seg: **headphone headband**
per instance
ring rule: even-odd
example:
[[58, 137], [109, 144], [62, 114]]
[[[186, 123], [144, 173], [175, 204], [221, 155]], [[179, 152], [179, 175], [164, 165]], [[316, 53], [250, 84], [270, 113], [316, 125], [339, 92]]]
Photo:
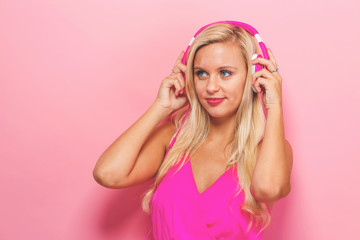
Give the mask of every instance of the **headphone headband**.
[[198, 34], [204, 30], [206, 28], [211, 25], [219, 23], [227, 23], [237, 27], [241, 27], [254, 37], [257, 41], [263, 54], [263, 56], [264, 58], [269, 60], [269, 57], [267, 52], [267, 48], [262, 39], [260, 35], [256, 29], [248, 24], [242, 22], [234, 21], [218, 21], [206, 25], [200, 28], [191, 39], [187, 47], [183, 58], [182, 63], [186, 65], [187, 54], [188, 50]]

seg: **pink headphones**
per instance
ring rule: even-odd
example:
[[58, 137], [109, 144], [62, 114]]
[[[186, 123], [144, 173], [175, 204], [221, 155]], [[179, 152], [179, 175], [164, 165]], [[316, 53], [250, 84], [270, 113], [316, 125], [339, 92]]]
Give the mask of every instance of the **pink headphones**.
[[[260, 57], [264, 57], [264, 58], [269, 60], [269, 57], [267, 52], [267, 48], [259, 34], [257, 30], [248, 24], [236, 21], [217, 21], [219, 22], [214, 22], [206, 25], [200, 28], [192, 38], [190, 41], [189, 45], [187, 47], [183, 58], [182, 63], [186, 65], [187, 54], [188, 50], [193, 42], [197, 35], [207, 27], [214, 24], [219, 23], [227, 23], [237, 27], [240, 27], [244, 29], [248, 32], [253, 36], [255, 37], [260, 47], [263, 54], [263, 56], [260, 54], [255, 54], [252, 56], [252, 60], [257, 58]], [[190, 105], [188, 102], [189, 106], [186, 115], [180, 127], [175, 136], [172, 140], [170, 144], [167, 152], [170, 150], [174, 143], [178, 134], [188, 115], [190, 109]], [[262, 69], [262, 65], [258, 64], [256, 64], [252, 66], [252, 72], [254, 73]], [[257, 93], [257, 92], [252, 85], [253, 92]], [[167, 154], [168, 153], [166, 153], [165, 158]], [[184, 78], [185, 80], [185, 75]]]

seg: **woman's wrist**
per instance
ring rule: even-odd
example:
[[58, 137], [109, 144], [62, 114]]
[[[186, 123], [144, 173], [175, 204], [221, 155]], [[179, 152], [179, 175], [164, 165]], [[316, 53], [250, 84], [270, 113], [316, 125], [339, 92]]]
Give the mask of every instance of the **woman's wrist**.
[[155, 101], [151, 106], [152, 111], [154, 111], [157, 116], [161, 116], [161, 120], [168, 116], [172, 111], [170, 109], [162, 107], [162, 106]]

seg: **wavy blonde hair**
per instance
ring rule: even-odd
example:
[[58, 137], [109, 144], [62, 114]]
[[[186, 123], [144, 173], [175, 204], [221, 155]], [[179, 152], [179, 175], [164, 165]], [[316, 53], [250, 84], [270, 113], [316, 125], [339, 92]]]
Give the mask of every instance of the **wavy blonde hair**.
[[[262, 227], [258, 234], [264, 230], [270, 223], [271, 217], [270, 211], [265, 203], [258, 201], [251, 195], [250, 188], [251, 181], [256, 161], [257, 151], [257, 146], [263, 137], [265, 125], [265, 118], [260, 95], [254, 92], [251, 87], [252, 83], [252, 71], [251, 56], [256, 53], [260, 52], [254, 40], [252, 35], [245, 30], [227, 23], [218, 23], [209, 26], [198, 34], [189, 48], [187, 56], [187, 66], [193, 66], [188, 68], [185, 74], [186, 80], [186, 85], [185, 87], [191, 108], [187, 117], [171, 149], [165, 157], [157, 173], [155, 181], [151, 188], [145, 193], [142, 202], [142, 210], [150, 215], [150, 206], [152, 197], [159, 184], [170, 168], [179, 163], [183, 156], [191, 158], [208, 136], [210, 127], [210, 120], [208, 112], [202, 106], [195, 91], [193, 67], [195, 56], [198, 50], [202, 47], [213, 43], [224, 42], [232, 42], [238, 45], [241, 49], [242, 57], [246, 63], [247, 73], [246, 81], [244, 91], [241, 102], [236, 113], [236, 123], [233, 140], [229, 143], [231, 155], [227, 162], [227, 167], [230, 167], [237, 163], [238, 187], [235, 197], [243, 190], [245, 197], [243, 204], [239, 210], [247, 211], [250, 217], [250, 222], [248, 226], [247, 231], [249, 230], [255, 220], [256, 226], [261, 225]], [[177, 130], [179, 129], [186, 113], [186, 107], [182, 107], [168, 116], [175, 125]], [[185, 164], [183, 160], [179, 169]]]

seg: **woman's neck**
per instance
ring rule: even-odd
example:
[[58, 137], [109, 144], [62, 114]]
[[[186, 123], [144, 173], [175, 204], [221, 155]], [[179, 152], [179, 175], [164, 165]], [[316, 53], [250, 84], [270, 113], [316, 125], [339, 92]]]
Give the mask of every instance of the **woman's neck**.
[[225, 118], [214, 118], [210, 117], [210, 131], [207, 140], [211, 142], [221, 143], [225, 144], [229, 143], [233, 139], [236, 121], [235, 120], [236, 115], [233, 115], [233, 116]]

